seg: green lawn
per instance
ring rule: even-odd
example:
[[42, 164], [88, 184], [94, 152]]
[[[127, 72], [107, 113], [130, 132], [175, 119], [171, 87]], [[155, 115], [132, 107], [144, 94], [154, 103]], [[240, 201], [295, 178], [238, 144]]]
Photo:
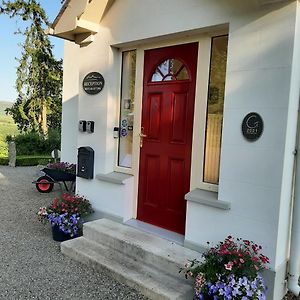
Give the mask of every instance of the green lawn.
[[13, 120], [11, 116], [7, 116], [5, 113], [5, 108], [10, 107], [13, 103], [9, 102], [0, 101], [0, 157], [4, 157], [8, 155], [7, 151], [6, 136], [9, 135], [14, 135], [18, 134], [17, 126], [15, 125]]
[[[14, 136], [19, 134], [17, 127], [12, 117], [5, 114], [5, 109], [13, 104], [10, 102], [0, 101], [0, 165], [8, 165], [8, 152], [6, 140], [6, 135], [14, 135]], [[39, 155], [29, 155], [28, 156], [22, 155], [17, 156], [16, 162], [17, 166], [31, 166], [40, 164], [45, 165], [53, 160], [49, 154]]]

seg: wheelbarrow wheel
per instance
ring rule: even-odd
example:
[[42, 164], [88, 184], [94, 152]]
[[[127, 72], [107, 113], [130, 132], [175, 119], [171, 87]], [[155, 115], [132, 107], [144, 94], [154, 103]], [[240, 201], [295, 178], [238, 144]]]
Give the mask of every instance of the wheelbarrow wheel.
[[50, 177], [46, 176], [42, 176], [37, 179], [36, 187], [37, 189], [40, 193], [47, 193], [51, 192], [54, 186], [53, 180]]

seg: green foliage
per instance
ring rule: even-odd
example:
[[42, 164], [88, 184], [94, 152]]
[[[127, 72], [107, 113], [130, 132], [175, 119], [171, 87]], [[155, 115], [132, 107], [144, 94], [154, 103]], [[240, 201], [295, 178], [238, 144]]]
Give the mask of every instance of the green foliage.
[[[47, 165], [48, 163], [53, 161], [53, 160], [50, 156], [46, 155], [40, 155], [38, 156], [18, 156], [16, 159], [16, 165], [19, 166], [30, 166], [43, 165]], [[0, 157], [0, 165], [8, 165], [9, 161], [8, 157]]]
[[45, 32], [45, 28], [49, 25], [45, 12], [36, 0], [18, 0], [14, 1], [2, 1], [2, 5], [0, 8], [0, 13], [8, 14], [11, 18], [16, 17], [21, 17], [24, 21], [28, 21], [30, 25], [21, 33], [25, 36], [25, 40], [22, 46], [22, 53], [17, 70], [16, 88], [18, 93], [18, 98], [11, 108], [6, 110], [13, 118], [18, 126], [19, 130], [26, 131], [39, 131], [46, 135], [48, 127], [55, 128], [60, 128], [61, 118], [61, 101], [62, 79], [62, 62], [55, 59], [52, 53], [52, 46]]
[[39, 155], [41, 156], [18, 156], [16, 159], [16, 166], [29, 166], [44, 165], [48, 164], [48, 163], [53, 161], [54, 160], [50, 157], [52, 156], [43, 155]]
[[[225, 240], [219, 243], [202, 254], [203, 260], [201, 261], [196, 259], [188, 262], [180, 271], [184, 272], [186, 278], [195, 278], [195, 283], [194, 287], [197, 299], [222, 299], [216, 296], [226, 295], [222, 292], [226, 291], [228, 299], [234, 299], [241, 300], [246, 299], [266, 299], [266, 288], [263, 279], [258, 272], [265, 270], [270, 259], [261, 253], [262, 247], [251, 241], [238, 238], [234, 239], [229, 235]], [[245, 297], [253, 295], [252, 298]], [[239, 290], [239, 294], [235, 292]], [[249, 286], [250, 288], [245, 288]]]
[[0, 157], [0, 165], [8, 165], [8, 157]]
[[[46, 154], [50, 155], [52, 150], [56, 149], [60, 149], [60, 134], [58, 130], [50, 130], [47, 139], [41, 134], [34, 132], [30, 132], [21, 134], [11, 139], [16, 143], [16, 147], [17, 155], [23, 155], [42, 154]], [[7, 137], [10, 139], [12, 137]]]
[[85, 217], [93, 213], [92, 205], [91, 205], [90, 201], [82, 196], [76, 195], [75, 196], [65, 193], [60, 196], [54, 199], [52, 203], [47, 209], [48, 209], [48, 213], [52, 213], [61, 214], [67, 213], [71, 215], [76, 213], [80, 215], [80, 217]]
[[75, 196], [65, 193], [59, 197], [54, 199], [50, 205], [46, 207], [41, 207], [37, 213], [39, 221], [40, 221], [44, 224], [50, 222], [51, 226], [59, 226], [59, 230], [73, 237], [73, 236], [82, 235], [83, 223], [82, 217], [83, 218], [93, 213], [93, 210], [91, 204], [88, 199], [78, 195]]
[[8, 155], [8, 151], [7, 147], [6, 138], [7, 135], [17, 135], [18, 133], [17, 126], [15, 125], [13, 120], [11, 116], [7, 116], [5, 113], [5, 109], [12, 103], [8, 102], [2, 102], [1, 100], [0, 105], [0, 157], [5, 157]]

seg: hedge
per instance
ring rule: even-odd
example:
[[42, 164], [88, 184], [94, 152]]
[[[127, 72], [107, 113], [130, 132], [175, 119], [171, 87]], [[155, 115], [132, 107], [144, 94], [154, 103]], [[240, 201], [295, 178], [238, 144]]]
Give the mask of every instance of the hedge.
[[43, 155], [46, 153], [50, 156], [51, 151], [55, 149], [60, 149], [60, 132], [57, 130], [49, 130], [48, 137], [46, 138], [40, 134], [35, 132], [31, 132], [20, 134], [14, 137], [8, 135], [6, 138], [6, 142], [14, 141], [16, 145], [17, 156], [26, 155], [28, 156], [33, 155]]
[[[50, 156], [46, 155], [43, 156], [41, 155], [37, 156], [17, 156], [16, 161], [16, 166], [29, 166], [46, 165], [50, 162], [53, 162], [53, 160]], [[7, 157], [0, 157], [0, 165], [8, 165], [8, 161], [9, 162]]]
[[0, 157], [0, 165], [8, 165], [8, 161], [9, 162], [7, 157]]
[[53, 162], [53, 159], [50, 157], [52, 156], [17, 156], [16, 161], [16, 166], [31, 166], [42, 165], [46, 165], [51, 162]]

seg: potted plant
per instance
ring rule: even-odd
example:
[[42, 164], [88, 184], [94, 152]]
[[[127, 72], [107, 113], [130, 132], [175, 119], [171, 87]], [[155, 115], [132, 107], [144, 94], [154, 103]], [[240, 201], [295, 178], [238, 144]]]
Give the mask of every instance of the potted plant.
[[185, 274], [185, 278], [194, 278], [194, 287], [196, 298], [200, 300], [205, 299], [219, 300], [223, 299], [227, 300], [232, 299], [240, 300], [249, 299], [255, 299], [262, 300], [266, 299], [266, 295], [267, 289], [260, 271], [264, 270], [269, 262], [269, 258], [261, 254], [262, 247], [249, 240], [244, 240], [239, 238], [235, 239], [228, 235], [224, 242], [219, 242], [216, 246], [211, 248], [203, 254], [203, 261], [194, 260], [188, 262], [182, 270]]
[[82, 235], [83, 222], [83, 218], [84, 218], [93, 212], [93, 210], [89, 200], [81, 196], [75, 195], [75, 196], [65, 193], [59, 197], [55, 198], [49, 206], [40, 208], [37, 214], [40, 221], [45, 224], [49, 222], [52, 228], [53, 239], [57, 241], [62, 241]]

